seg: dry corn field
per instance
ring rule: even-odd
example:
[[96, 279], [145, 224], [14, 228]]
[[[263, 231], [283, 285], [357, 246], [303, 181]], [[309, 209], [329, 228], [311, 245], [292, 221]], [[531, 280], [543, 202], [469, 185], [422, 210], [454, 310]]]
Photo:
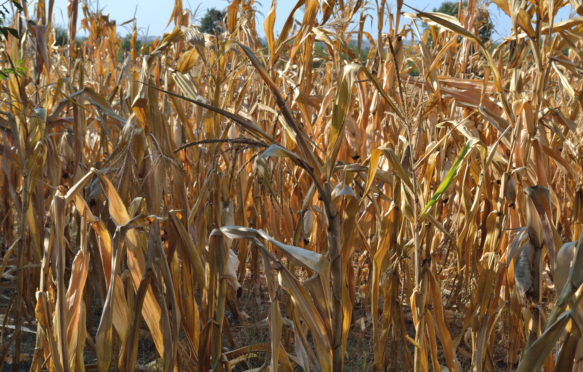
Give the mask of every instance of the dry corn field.
[[[239, 372], [442, 371], [583, 371], [583, 3], [578, 0], [468, 0], [455, 16], [412, 9], [401, 1], [299, 0], [290, 14], [277, 13], [276, 0], [262, 18], [253, 0], [231, 0], [215, 34], [202, 33], [182, 0], [167, 5], [169, 32], [147, 45], [138, 43], [138, 18], [123, 24], [131, 30], [130, 48], [123, 48], [118, 24], [88, 0], [69, 0], [65, 43], [56, 43], [54, 0], [38, 0], [15, 8], [4, 20], [13, 30], [0, 38], [0, 65], [4, 70], [0, 96], [0, 371], [156, 371]], [[494, 7], [512, 19], [511, 35], [494, 44], [479, 36]], [[564, 7], [573, 12], [567, 20], [555, 23], [556, 13]], [[274, 30], [276, 17], [286, 20], [282, 30]], [[380, 25], [369, 33], [372, 17]], [[88, 37], [75, 43], [81, 31]]]

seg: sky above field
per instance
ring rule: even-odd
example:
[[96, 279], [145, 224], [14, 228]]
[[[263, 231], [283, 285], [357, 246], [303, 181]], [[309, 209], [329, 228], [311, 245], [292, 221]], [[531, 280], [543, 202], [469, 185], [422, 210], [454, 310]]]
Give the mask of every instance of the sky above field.
[[[158, 36], [170, 31], [172, 26], [166, 29], [174, 4], [174, 0], [102, 0], [98, 3], [100, 8], [104, 8], [104, 13], [110, 13], [110, 19], [114, 19], [120, 24], [128, 20], [132, 19], [137, 6], [136, 17], [138, 21], [138, 27], [142, 29], [142, 35], [148, 28], [148, 36]], [[489, 8], [495, 27], [493, 39], [497, 40], [511, 33], [511, 19], [494, 5]], [[207, 0], [203, 1], [191, 0], [183, 0], [184, 7], [194, 10], [200, 5], [198, 12], [200, 18], [209, 8], [225, 9], [228, 4], [226, 0]], [[275, 31], [276, 35], [281, 28], [297, 1], [293, 0], [279, 0], [277, 4], [276, 13]], [[257, 14], [258, 33], [264, 35], [262, 24], [269, 11], [271, 4], [271, 0], [260, 0], [261, 6], [256, 2], [257, 8], [263, 15]], [[57, 23], [66, 24], [68, 0], [55, 0], [55, 15]], [[413, 0], [408, 0], [404, 3], [420, 10], [432, 11], [434, 7], [438, 7], [441, 1]], [[572, 14], [572, 6], [567, 6], [558, 13], [555, 22], [568, 19]], [[372, 21], [368, 17], [365, 31], [377, 30], [376, 19]], [[394, 9], [397, 1], [388, 0], [387, 4]], [[301, 19], [303, 15], [300, 9], [296, 14], [296, 18]], [[122, 35], [128, 32], [121, 27], [119, 31]], [[403, 11], [410, 11], [404, 6]]]

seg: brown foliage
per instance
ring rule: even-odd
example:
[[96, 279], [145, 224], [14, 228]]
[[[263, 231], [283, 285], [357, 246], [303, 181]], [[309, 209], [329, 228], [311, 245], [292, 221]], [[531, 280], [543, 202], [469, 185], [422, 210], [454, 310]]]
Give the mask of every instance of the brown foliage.
[[[502, 360], [508, 370], [581, 370], [581, 286], [583, 282], [583, 209], [581, 131], [582, 80], [580, 75], [583, 17], [553, 24], [554, 15], [567, 1], [494, 2], [513, 19], [513, 34], [494, 48], [475, 36], [489, 13], [473, 0], [459, 18], [437, 13], [404, 12], [402, 0], [392, 7], [383, 0], [376, 3], [378, 25], [386, 20], [390, 31], [373, 36], [362, 29], [370, 3], [299, 1], [296, 8], [304, 7], [303, 22], [295, 24], [292, 12], [276, 40], [274, 34], [275, 0], [264, 24], [268, 47], [262, 49], [256, 29], [253, 0], [233, 0], [218, 34], [203, 34], [189, 24], [189, 14], [177, 0], [172, 15], [173, 30], [141, 50], [136, 50], [136, 20], [130, 51], [123, 51], [115, 21], [83, 4], [72, 1], [69, 10], [69, 36], [74, 39], [77, 16], [90, 37], [80, 45], [57, 46], [51, 27], [52, 7], [39, 0], [35, 9], [38, 25], [15, 18], [21, 38], [2, 39], [4, 68], [22, 59], [26, 76], [9, 75], [2, 84], [0, 210], [5, 247], [0, 267], [4, 287], [14, 292], [3, 316], [0, 362], [21, 360], [22, 331], [37, 333], [31, 371], [133, 370], [148, 368], [137, 364], [140, 339], [151, 339], [162, 371], [340, 371], [350, 358], [349, 337], [371, 329], [375, 370], [461, 371], [462, 340], [470, 349], [471, 371], [495, 371]], [[260, 342], [246, 341], [231, 332], [249, 321], [238, 299], [242, 292], [264, 300], [268, 337]], [[422, 35], [410, 19], [420, 19], [429, 25]], [[364, 36], [372, 43], [367, 57], [359, 49]], [[95, 353], [98, 361], [91, 365], [83, 356], [86, 349]], [[358, 39], [359, 50], [350, 48], [352, 38]], [[406, 322], [413, 324], [414, 334], [407, 334]], [[420, 43], [406, 44], [413, 34]], [[357, 307], [365, 312], [356, 320]], [[415, 68], [421, 76], [408, 75]]]

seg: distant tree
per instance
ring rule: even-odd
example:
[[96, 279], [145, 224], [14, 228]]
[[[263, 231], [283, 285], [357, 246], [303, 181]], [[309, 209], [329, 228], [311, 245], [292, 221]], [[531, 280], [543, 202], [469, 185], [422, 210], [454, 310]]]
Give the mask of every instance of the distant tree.
[[[19, 1], [15, 0], [4, 1], [0, 6], [0, 33], [6, 40], [10, 35], [13, 37], [19, 39], [20, 37], [17, 30], [11, 27], [5, 26], [6, 17], [8, 16], [9, 12], [6, 7], [6, 3], [11, 3], [15, 7], [17, 12], [21, 12], [24, 10], [21, 5]], [[14, 62], [15, 66], [11, 66], [15, 68], [6, 68], [0, 69], [0, 80], [7, 78], [11, 74], [18, 76], [25, 76], [26, 70], [23, 66], [23, 60], [19, 60]]]
[[[143, 37], [137, 37], [136, 42], [136, 51], [139, 56], [144, 46], [146, 51], [152, 44], [152, 38], [151, 36], [147, 38], [145, 45]], [[132, 37], [132, 33], [129, 33], [122, 37], [118, 35], [118, 37], [121, 41], [122, 47], [123, 50], [129, 53], [132, 49], [131, 41]], [[123, 61], [123, 51], [119, 49], [117, 58], [120, 62]]]
[[[122, 46], [123, 50], [130, 52], [132, 48], [131, 43], [132, 34], [130, 33], [127, 34], [121, 38]], [[142, 43], [141, 38], [137, 38], [136, 41], [136, 47], [139, 54], [140, 49], [141, 51]]]
[[[455, 1], [444, 1], [438, 8], [434, 8], [432, 12], [438, 12], [446, 14], [452, 16], [457, 17], [459, 13], [459, 2]], [[492, 33], [493, 25], [489, 20], [487, 23], [482, 23], [482, 24], [479, 30], [479, 35], [484, 42], [489, 41]], [[467, 7], [467, 2], [465, 1], [461, 3], [463, 8]], [[425, 23], [424, 25], [426, 28], [427, 26]], [[431, 40], [431, 34], [430, 37]]]
[[207, 9], [207, 12], [201, 20], [199, 31], [204, 33], [213, 34], [221, 29], [217, 25], [217, 21], [222, 21], [226, 15], [226, 11], [220, 11], [215, 8]]
[[10, 27], [6, 27], [4, 24], [7, 16], [8, 16], [9, 12], [6, 7], [6, 3], [10, 2], [14, 6], [15, 6], [17, 11], [23, 11], [23, 9], [19, 2], [15, 0], [12, 0], [4, 2], [0, 5], [0, 33], [5, 37], [3, 38], [8, 38], [9, 34], [19, 39], [18, 31], [15, 29]]
[[68, 32], [63, 25], [57, 25], [54, 27], [55, 31], [55, 44], [59, 46], [63, 46], [67, 44], [68, 42]]
[[77, 46], [78, 47], [82, 46], [84, 42], [88, 40], [88, 37], [86, 36], [77, 36], [75, 40], [75, 42]]
[[[449, 1], [444, 1], [440, 6], [439, 8], [435, 8], [434, 7], [433, 12], [438, 12], [446, 14], [453, 16], [457, 16], [459, 12], [459, 2]], [[467, 2], [463, 2], [463, 7], [467, 6]]]

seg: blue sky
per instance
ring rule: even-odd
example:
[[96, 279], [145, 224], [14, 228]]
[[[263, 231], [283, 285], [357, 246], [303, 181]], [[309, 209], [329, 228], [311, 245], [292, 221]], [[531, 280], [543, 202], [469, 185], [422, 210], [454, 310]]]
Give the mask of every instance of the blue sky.
[[[149, 27], [148, 34], [157, 36], [170, 31], [172, 26], [166, 29], [174, 4], [174, 0], [102, 0], [98, 2], [100, 8], [105, 8], [104, 13], [110, 13], [110, 19], [115, 19], [120, 24], [132, 18], [137, 7], [138, 27], [145, 29]], [[510, 35], [511, 22], [509, 17], [501, 11], [494, 5], [490, 5], [489, 11], [496, 25], [494, 39]], [[206, 9], [211, 8], [224, 9], [229, 4], [224, 0], [183, 0], [184, 8], [189, 7], [194, 10], [200, 3], [199, 14], [203, 15]], [[277, 16], [275, 26], [276, 34], [282, 27], [287, 17], [296, 3], [296, 0], [279, 0], [276, 9]], [[263, 35], [263, 26], [264, 17], [268, 14], [271, 4], [271, 0], [259, 0], [262, 5], [256, 4], [258, 10], [264, 14], [257, 14], [258, 32]], [[405, 3], [417, 9], [431, 11], [441, 3], [441, 1], [413, 0], [406, 0]], [[56, 23], [65, 24], [68, 0], [55, 0], [55, 11]], [[572, 10], [570, 5], [560, 10], [557, 16], [555, 22], [568, 19]], [[396, 5], [396, 0], [388, 0], [387, 4], [394, 9]], [[296, 13], [296, 17], [301, 19], [303, 15], [301, 10]], [[366, 26], [367, 31], [371, 30], [370, 17]], [[373, 30], [377, 30], [376, 19], [371, 26]], [[120, 27], [119, 31], [122, 35], [127, 32]], [[370, 1], [373, 6], [375, 1]], [[402, 9], [407, 11], [406, 6]], [[33, 1], [29, 0], [30, 5]]]

